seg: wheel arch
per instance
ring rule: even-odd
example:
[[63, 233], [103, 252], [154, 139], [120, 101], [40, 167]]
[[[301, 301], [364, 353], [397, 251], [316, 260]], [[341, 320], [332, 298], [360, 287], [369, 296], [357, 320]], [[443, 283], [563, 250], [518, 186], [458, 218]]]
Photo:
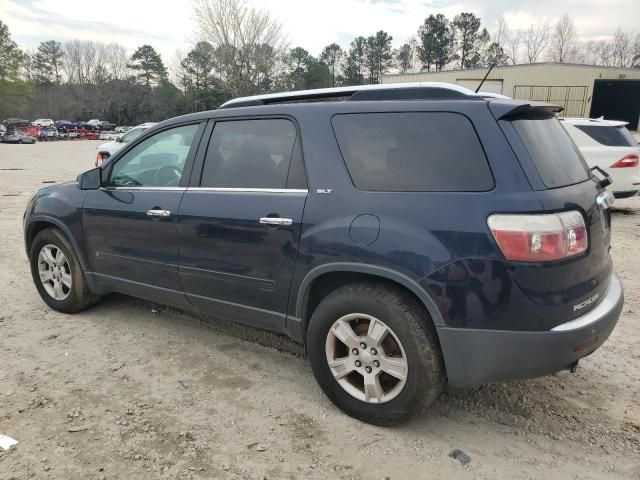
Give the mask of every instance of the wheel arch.
[[90, 274], [86, 260], [75, 238], [68, 227], [62, 222], [56, 218], [43, 216], [39, 216], [31, 219], [25, 228], [25, 244], [27, 255], [30, 258], [31, 247], [37, 234], [47, 228], [56, 228], [60, 230], [71, 245], [79, 261], [90, 289], [95, 292], [94, 287], [93, 276]]
[[341, 262], [322, 265], [311, 270], [302, 281], [297, 293], [295, 313], [301, 322], [303, 340], [306, 345], [306, 333], [309, 321], [313, 312], [322, 299], [331, 292], [349, 283], [364, 281], [378, 281], [397, 286], [413, 295], [427, 311], [436, 327], [445, 325], [443, 318], [434, 301], [429, 295], [419, 284], [409, 277], [392, 269], [380, 266], [346, 262]]

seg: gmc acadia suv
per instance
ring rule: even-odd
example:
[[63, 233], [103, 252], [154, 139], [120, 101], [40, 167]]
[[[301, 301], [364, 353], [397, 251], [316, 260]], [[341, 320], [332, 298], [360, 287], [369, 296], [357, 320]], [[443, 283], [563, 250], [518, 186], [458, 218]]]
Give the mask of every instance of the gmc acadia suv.
[[593, 175], [555, 116], [559, 107], [525, 101], [486, 98], [454, 85], [426, 83], [349, 87], [233, 99], [217, 110], [181, 116], [155, 125], [95, 169], [78, 176], [77, 182], [42, 188], [28, 204], [23, 226], [34, 282], [44, 301], [56, 311], [76, 313], [110, 292], [119, 292], [280, 332], [305, 345], [315, 377], [328, 397], [346, 413], [373, 424], [393, 424], [407, 419], [435, 400], [446, 383], [458, 387], [540, 376], [563, 370], [574, 370], [579, 359], [592, 353], [606, 340], [617, 322], [623, 303], [622, 285], [613, 273], [610, 253], [610, 195], [604, 189], [609, 179]]

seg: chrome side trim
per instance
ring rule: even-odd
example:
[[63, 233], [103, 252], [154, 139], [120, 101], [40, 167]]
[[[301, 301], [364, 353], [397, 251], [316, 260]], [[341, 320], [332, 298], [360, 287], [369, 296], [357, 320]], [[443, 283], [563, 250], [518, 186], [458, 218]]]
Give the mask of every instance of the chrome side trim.
[[261, 188], [228, 188], [206, 187], [188, 187], [186, 191], [203, 192], [216, 192], [239, 193], [280, 193], [301, 194], [305, 194], [309, 193], [307, 189], [283, 189]]
[[623, 294], [622, 285], [617, 276], [612, 275], [610, 283], [605, 295], [601, 301], [593, 310], [582, 316], [568, 322], [559, 325], [551, 329], [551, 331], [558, 332], [566, 332], [576, 330], [590, 325], [597, 322], [613, 309]]
[[101, 187], [100, 190], [107, 191], [119, 191], [123, 190], [144, 191], [184, 191], [188, 189], [185, 187], [156, 187], [134, 186], [129, 187]]

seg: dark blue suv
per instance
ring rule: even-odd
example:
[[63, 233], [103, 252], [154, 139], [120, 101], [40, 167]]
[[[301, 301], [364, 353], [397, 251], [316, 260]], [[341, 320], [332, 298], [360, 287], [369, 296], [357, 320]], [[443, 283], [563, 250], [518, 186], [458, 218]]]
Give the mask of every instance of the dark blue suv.
[[456, 387], [539, 376], [576, 367], [578, 360], [596, 350], [608, 338], [622, 310], [622, 285], [612, 272], [610, 253], [610, 195], [604, 189], [608, 179], [593, 175], [556, 118], [559, 107], [523, 101], [486, 99], [460, 87], [435, 84], [341, 88], [233, 99], [218, 110], [177, 117], [154, 126], [98, 168], [79, 175], [77, 182], [45, 187], [28, 204], [24, 222], [26, 246], [36, 287], [46, 304], [59, 311], [73, 314], [110, 292], [119, 292], [280, 332], [305, 345], [316, 379], [329, 398], [350, 415], [376, 424], [392, 424], [410, 417], [435, 400], [446, 382]]

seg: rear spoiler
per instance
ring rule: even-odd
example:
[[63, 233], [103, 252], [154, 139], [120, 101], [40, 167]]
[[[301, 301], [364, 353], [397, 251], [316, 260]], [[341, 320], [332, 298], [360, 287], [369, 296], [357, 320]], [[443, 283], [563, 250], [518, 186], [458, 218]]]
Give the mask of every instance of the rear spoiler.
[[552, 115], [563, 111], [565, 107], [541, 102], [527, 102], [512, 100], [495, 99], [488, 103], [489, 108], [494, 117], [498, 120], [507, 119], [528, 114], [541, 114]]

